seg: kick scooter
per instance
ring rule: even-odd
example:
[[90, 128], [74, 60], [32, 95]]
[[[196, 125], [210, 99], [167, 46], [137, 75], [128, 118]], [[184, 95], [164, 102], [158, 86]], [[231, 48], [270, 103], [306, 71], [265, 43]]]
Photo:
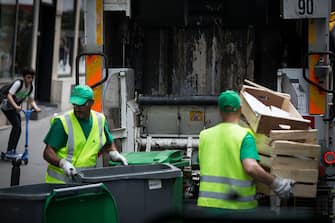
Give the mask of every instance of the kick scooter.
[[26, 110], [22, 110], [25, 116], [26, 125], [25, 134], [25, 148], [22, 154], [16, 154], [13, 156], [8, 156], [5, 152], [1, 152], [1, 160], [11, 160], [9, 161], [19, 160], [26, 165], [28, 164], [28, 159], [29, 155], [28, 148], [28, 140], [29, 140], [28, 136], [29, 126], [29, 122], [31, 115], [34, 111], [34, 109], [28, 109]]
[[12, 160], [12, 164], [11, 181], [11, 186], [19, 185], [20, 177], [20, 167], [23, 162], [26, 166], [28, 163], [28, 159], [29, 155], [28, 144], [29, 134], [28, 136], [29, 128], [29, 122], [31, 115], [35, 110], [33, 109], [29, 109], [27, 110], [21, 110], [24, 112], [25, 116], [26, 125], [25, 138], [25, 148], [23, 153], [16, 159]]

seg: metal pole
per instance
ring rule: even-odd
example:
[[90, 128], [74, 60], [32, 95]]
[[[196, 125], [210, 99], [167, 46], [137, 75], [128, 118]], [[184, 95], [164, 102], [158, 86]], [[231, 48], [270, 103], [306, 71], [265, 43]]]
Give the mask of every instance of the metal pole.
[[13, 78], [15, 73], [16, 56], [17, 39], [17, 35], [19, 19], [18, 17], [19, 15], [19, 0], [16, 0], [16, 3], [15, 18], [14, 35], [13, 38], [13, 46], [12, 63], [12, 68], [11, 72]]
[[36, 69], [36, 64], [37, 46], [38, 34], [39, 18], [39, 14], [40, 0], [34, 0], [33, 21], [33, 27], [31, 47], [31, 58], [30, 65], [32, 69]]

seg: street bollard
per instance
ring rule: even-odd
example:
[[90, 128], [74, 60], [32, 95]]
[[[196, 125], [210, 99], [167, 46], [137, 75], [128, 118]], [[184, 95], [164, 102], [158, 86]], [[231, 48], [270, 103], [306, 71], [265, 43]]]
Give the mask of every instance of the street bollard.
[[12, 160], [12, 164], [11, 179], [11, 183], [10, 187], [11, 186], [19, 185], [20, 177], [20, 166], [22, 162], [21, 159], [14, 159], [16, 160]]

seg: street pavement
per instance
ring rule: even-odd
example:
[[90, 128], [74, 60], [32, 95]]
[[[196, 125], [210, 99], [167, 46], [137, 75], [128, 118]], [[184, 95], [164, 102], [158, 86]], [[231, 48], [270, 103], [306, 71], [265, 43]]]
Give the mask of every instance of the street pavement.
[[[28, 125], [29, 129], [29, 140], [28, 144], [29, 154], [29, 160], [27, 165], [21, 165], [20, 170], [20, 185], [24, 185], [42, 183], [44, 182], [44, 178], [47, 165], [46, 161], [43, 158], [43, 152], [45, 145], [43, 142], [43, 139], [47, 132], [49, 128], [51, 115], [46, 116], [37, 120], [30, 120]], [[0, 160], [0, 188], [10, 187], [12, 165], [10, 161], [6, 161]], [[12, 126], [7, 126], [0, 129], [0, 150], [5, 151], [7, 147], [8, 138]], [[20, 153], [24, 151], [25, 139], [25, 121], [22, 121], [22, 131], [20, 139], [17, 150]]]

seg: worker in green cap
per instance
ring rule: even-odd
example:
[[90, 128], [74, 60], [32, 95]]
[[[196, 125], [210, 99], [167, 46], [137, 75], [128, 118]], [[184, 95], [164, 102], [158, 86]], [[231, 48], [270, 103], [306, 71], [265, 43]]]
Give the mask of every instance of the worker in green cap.
[[258, 163], [259, 158], [254, 137], [252, 131], [239, 125], [241, 113], [241, 109], [240, 96], [234, 91], [228, 90], [221, 93], [218, 98], [218, 105], [220, 112], [222, 122], [215, 126], [204, 130], [200, 132], [199, 145], [200, 181], [199, 196], [197, 202], [198, 206], [232, 210], [251, 210], [257, 207], [258, 203], [256, 199], [256, 190], [255, 181], [258, 181], [269, 186], [280, 198], [288, 198], [292, 192], [292, 187], [295, 183], [294, 180], [271, 175], [264, 170]]
[[70, 102], [74, 108], [63, 115], [55, 116], [51, 121], [51, 126], [44, 140], [45, 146], [43, 157], [49, 164], [47, 169], [46, 178], [46, 183], [66, 183], [72, 181], [72, 177], [76, 175], [80, 169], [94, 168], [96, 165], [97, 157], [100, 152], [108, 152], [113, 161], [119, 161], [126, 165], [128, 164], [126, 159], [118, 152], [115, 144], [113, 141], [113, 137], [109, 130], [105, 116], [101, 113], [91, 110], [91, 108], [94, 102], [93, 97], [93, 91], [89, 86], [83, 85], [77, 85], [72, 90], [70, 98]]

